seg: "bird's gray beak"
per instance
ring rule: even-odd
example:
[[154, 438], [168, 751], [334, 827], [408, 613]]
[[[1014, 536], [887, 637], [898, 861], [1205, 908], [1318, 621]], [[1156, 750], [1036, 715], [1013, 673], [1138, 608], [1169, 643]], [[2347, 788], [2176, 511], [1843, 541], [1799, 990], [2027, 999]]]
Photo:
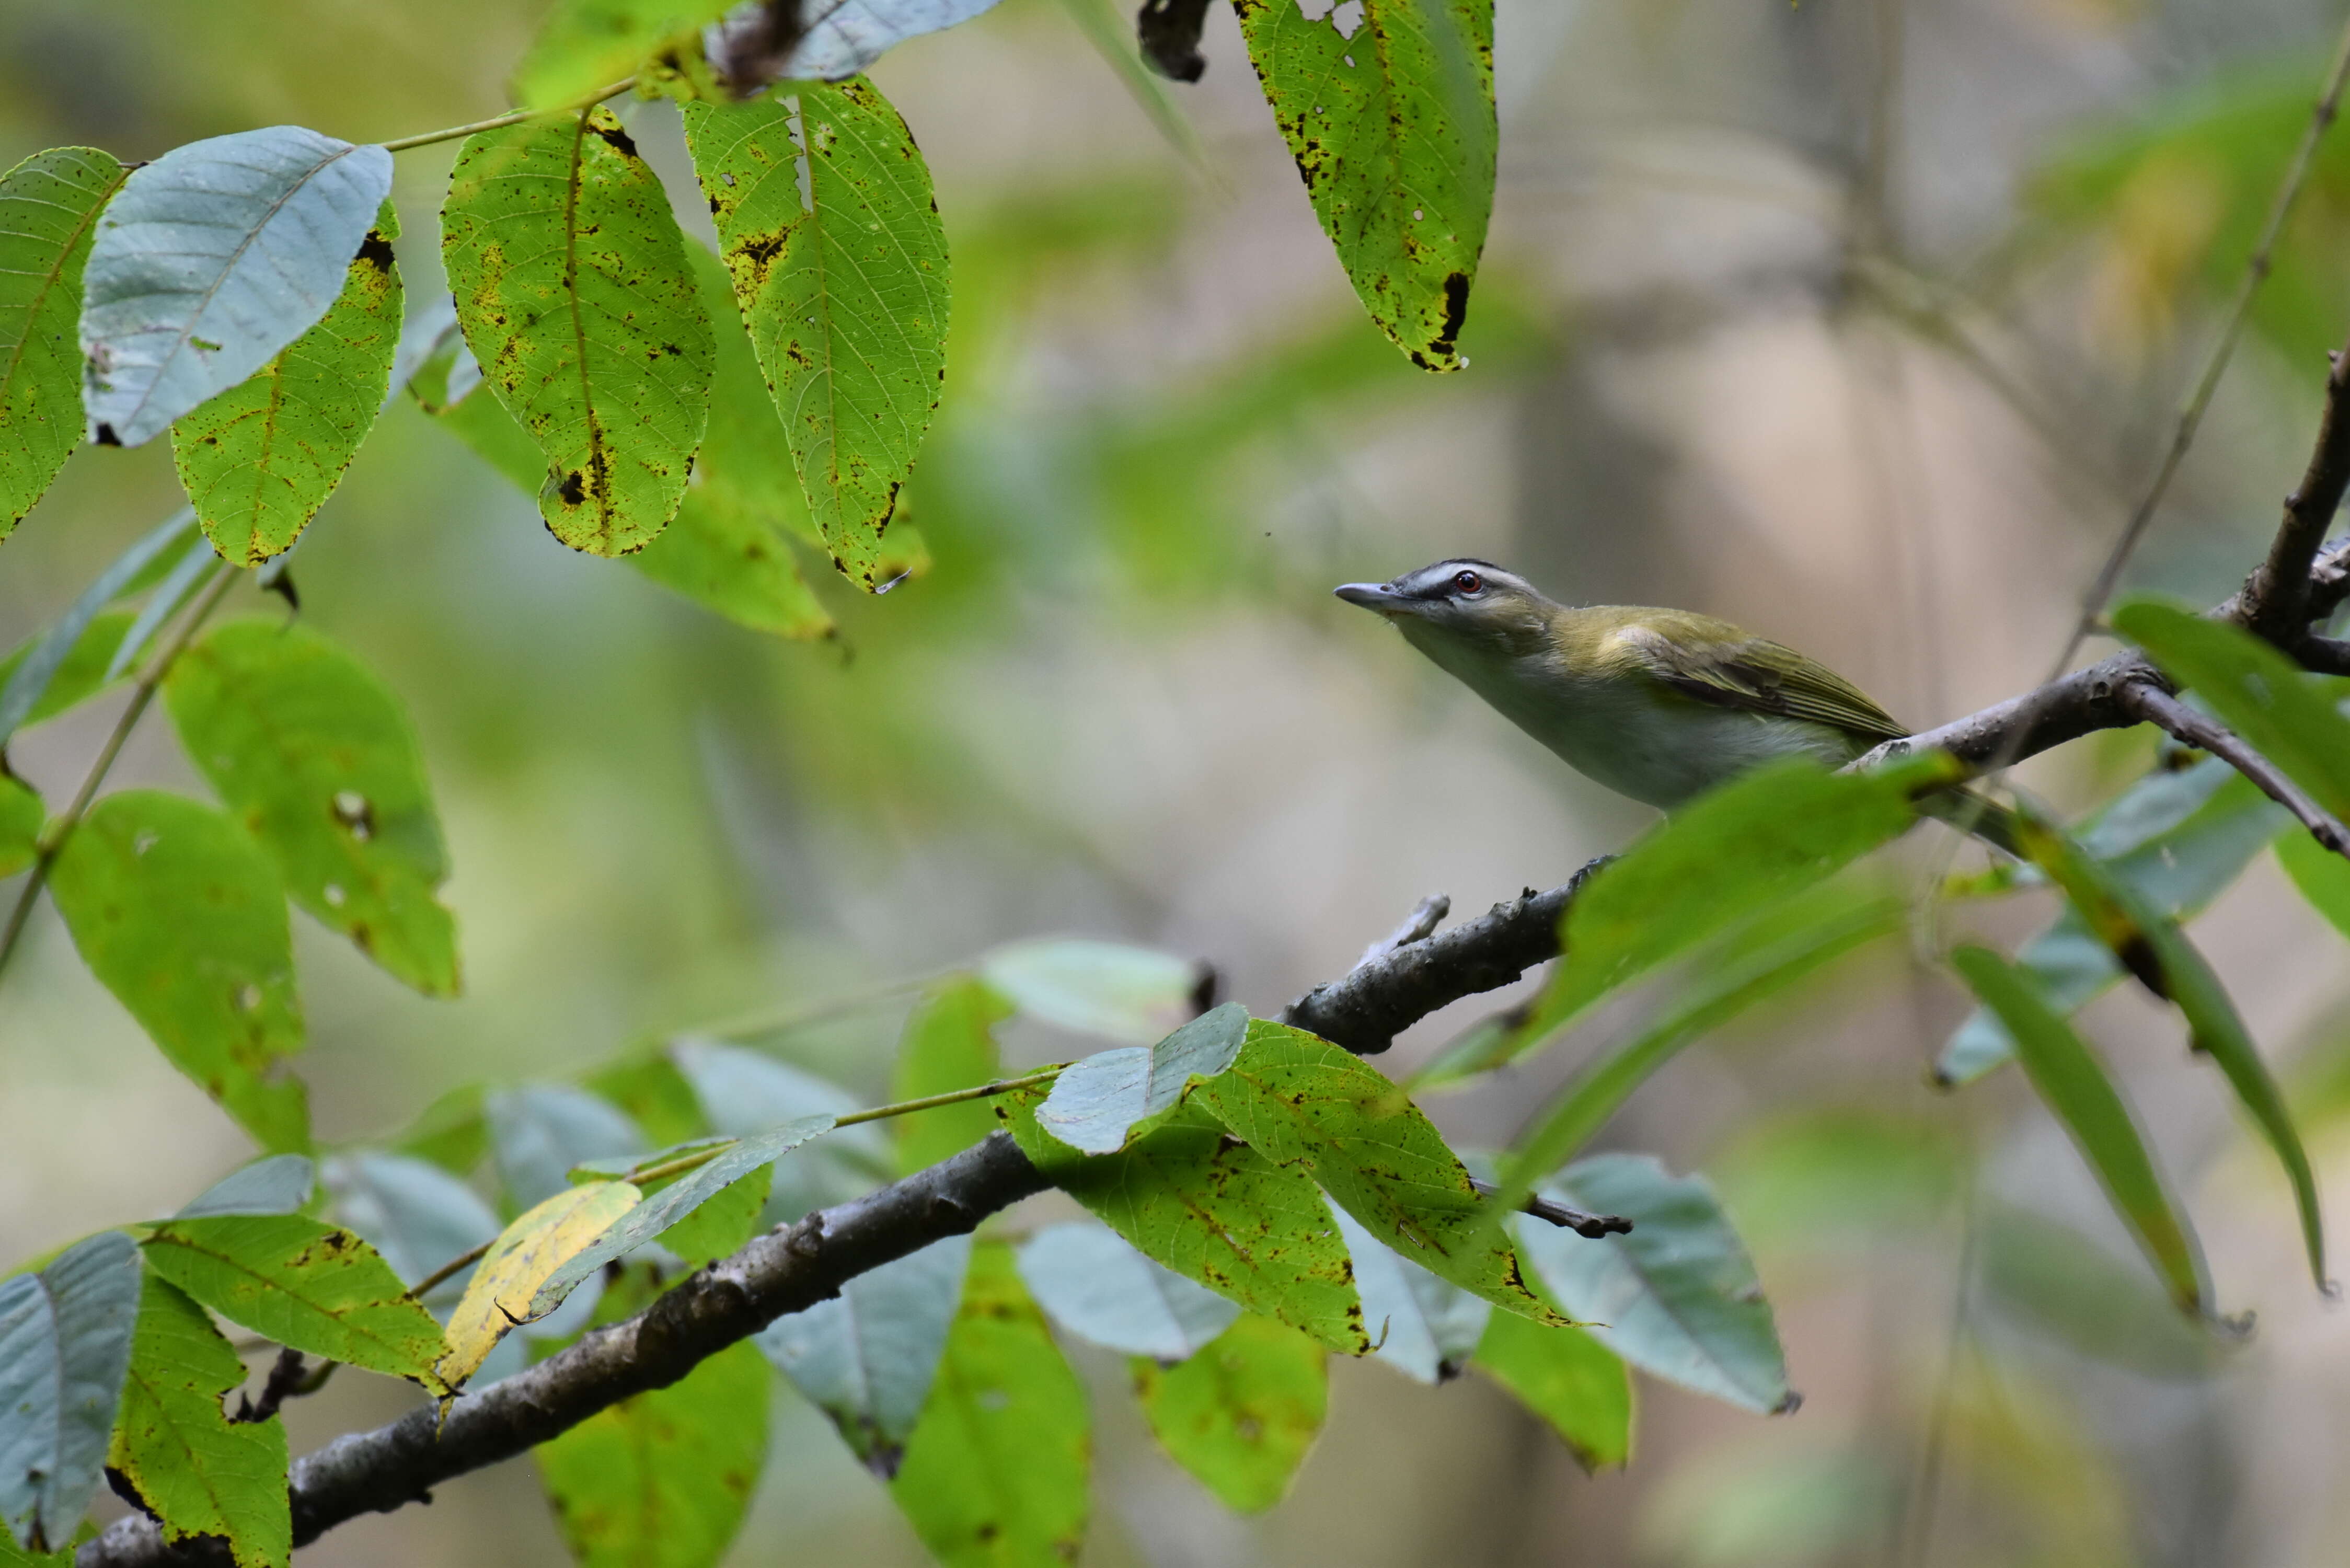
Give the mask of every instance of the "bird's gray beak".
[[1391, 617], [1409, 612], [1409, 602], [1385, 584], [1354, 583], [1337, 586], [1334, 590], [1335, 596], [1350, 604]]

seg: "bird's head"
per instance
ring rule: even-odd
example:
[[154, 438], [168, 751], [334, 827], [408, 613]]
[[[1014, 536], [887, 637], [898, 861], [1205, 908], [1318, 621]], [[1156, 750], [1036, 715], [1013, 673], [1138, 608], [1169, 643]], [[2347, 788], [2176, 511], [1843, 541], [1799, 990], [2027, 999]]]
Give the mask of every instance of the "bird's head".
[[1518, 576], [1491, 563], [1469, 557], [1439, 561], [1381, 584], [1346, 584], [1333, 590], [1340, 599], [1386, 616], [1417, 648], [1447, 664], [1446, 655], [1504, 659], [1535, 651], [1548, 644], [1552, 603]]

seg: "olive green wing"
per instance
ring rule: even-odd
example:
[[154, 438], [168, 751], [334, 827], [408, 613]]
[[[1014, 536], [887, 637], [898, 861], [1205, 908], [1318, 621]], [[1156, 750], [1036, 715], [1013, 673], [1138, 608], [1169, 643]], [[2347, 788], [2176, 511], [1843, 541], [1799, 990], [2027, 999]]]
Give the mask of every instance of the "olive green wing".
[[1910, 732], [1857, 688], [1816, 661], [1782, 645], [1748, 635], [1711, 618], [1670, 613], [1641, 620], [1619, 633], [1620, 640], [1638, 651], [1652, 676], [1686, 695], [1712, 704], [1822, 723], [1873, 742], [1901, 738]]

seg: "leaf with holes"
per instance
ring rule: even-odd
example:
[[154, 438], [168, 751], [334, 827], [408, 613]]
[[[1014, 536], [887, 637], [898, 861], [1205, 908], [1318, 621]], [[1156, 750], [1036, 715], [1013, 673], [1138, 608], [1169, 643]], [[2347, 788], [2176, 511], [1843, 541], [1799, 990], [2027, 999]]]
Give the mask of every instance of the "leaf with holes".
[[962, 1297], [972, 1244], [966, 1235], [947, 1238], [846, 1281], [837, 1296], [776, 1320], [755, 1338], [761, 1350], [806, 1397], [826, 1412], [858, 1459], [884, 1480], [897, 1473], [908, 1438], [922, 1417]]
[[1021, 1287], [1009, 1248], [998, 1241], [974, 1244], [962, 1299], [925, 1407], [891, 1483], [892, 1493], [923, 1542], [946, 1568], [986, 1568], [1075, 1561], [1083, 1539], [1088, 1510], [1089, 1415], [1085, 1390], [1054, 1343], [1041, 1314]]
[[1351, 0], [1311, 17], [1295, 0], [1235, 0], [1242, 30], [1274, 116], [1297, 163], [1317, 216], [1372, 320], [1423, 369], [1448, 372], [1463, 363], [1455, 351], [1492, 210], [1497, 140], [1492, 67], [1493, 0]]
[[173, 1220], [158, 1226], [142, 1246], [150, 1268], [216, 1313], [279, 1344], [328, 1358], [409, 1378], [438, 1389], [432, 1365], [442, 1350], [441, 1325], [406, 1294], [404, 1285], [380, 1255], [355, 1234], [296, 1215], [253, 1215]]
[[191, 410], [246, 379], [324, 317], [343, 289], [348, 271], [390, 189], [392, 159], [380, 146], [356, 146], [300, 127], [280, 126], [187, 143], [133, 171], [101, 215], [85, 272], [79, 337], [87, 356], [82, 400], [95, 440], [129, 446], [142, 445]]
[[681, 1382], [631, 1397], [588, 1417], [533, 1450], [561, 1533], [582, 1568], [706, 1568], [723, 1559], [741, 1523], [765, 1459], [770, 1376], [754, 1348], [738, 1343], [700, 1362]]
[[537, 501], [550, 532], [571, 547], [604, 556], [628, 555], [652, 541], [677, 513], [706, 423], [714, 354], [712, 328], [686, 261], [683, 241], [660, 182], [608, 109], [544, 118], [469, 138], [457, 158], [443, 213], [443, 257], [464, 337], [491, 391], [538, 446], [548, 468]]
[[504, 1334], [531, 1316], [532, 1299], [562, 1265], [595, 1242], [640, 1201], [639, 1189], [626, 1181], [602, 1181], [564, 1189], [531, 1209], [506, 1227], [483, 1259], [447, 1324], [446, 1348], [435, 1370], [452, 1388], [473, 1376]]
[[2065, 1021], [2035, 992], [2028, 977], [1987, 949], [1960, 946], [1950, 959], [1979, 999], [1996, 1012], [2015, 1041], [2019, 1061], [2043, 1099], [2064, 1126], [2181, 1311], [2209, 1316], [2211, 1303], [2201, 1254], [2183, 1210], [2174, 1203], [2154, 1165], [2142, 1135], [2103, 1066]]
[[40, 497], [83, 437], [80, 400], [81, 358], [77, 332], [84, 271], [99, 214], [126, 177], [122, 165], [111, 155], [95, 149], [66, 146], [35, 153], [0, 177], [0, 539], [5, 539]]
[[1284, 1024], [1258, 1020], [1249, 1024], [1246, 1042], [1228, 1069], [1194, 1087], [1191, 1098], [1259, 1153], [1277, 1164], [1306, 1173], [1374, 1235], [1430, 1272], [1505, 1309], [1547, 1322], [1564, 1321], [1526, 1286], [1511, 1241], [1461, 1163], [1403, 1089], [1345, 1050]]
[[1523, 1216], [1515, 1223], [1522, 1251], [1550, 1293], [1604, 1345], [1635, 1366], [1684, 1386], [1762, 1414], [1794, 1408], [1773, 1315], [1752, 1264], [1709, 1185], [1699, 1177], [1673, 1178], [1650, 1156], [1604, 1155], [1579, 1161], [1541, 1189], [1566, 1204], [1633, 1220], [1632, 1232], [1595, 1241]]
[[428, 995], [454, 995], [459, 986], [452, 918], [433, 894], [448, 874], [448, 860], [414, 731], [396, 697], [365, 665], [307, 624], [243, 620], [214, 628], [187, 649], [166, 678], [165, 701], [188, 755], [274, 861], [296, 903], [405, 983]]
[[308, 1144], [307, 1101], [302, 1084], [280, 1066], [303, 1043], [284, 892], [276, 871], [244, 830], [228, 817], [195, 801], [157, 791], [133, 790], [105, 796], [92, 808], [56, 859], [51, 891], [82, 959], [170, 1059], [271, 1151], [301, 1150]]
[[1234, 1303], [1151, 1261], [1105, 1226], [1081, 1220], [1047, 1227], [1033, 1235], [1019, 1250], [1017, 1260], [1023, 1282], [1061, 1329], [1110, 1350], [1170, 1363], [1189, 1357], [1231, 1325], [1242, 1309]]
[[247, 379], [181, 417], [172, 426], [173, 452], [181, 481], [197, 511], [204, 532], [223, 558], [253, 566], [288, 548], [337, 485], [383, 405], [401, 325], [403, 293], [390, 243], [399, 234], [395, 212], [388, 200], [348, 265], [344, 286], [325, 316]]
[[871, 84], [859, 78], [836, 86], [806, 81], [753, 103], [685, 106], [685, 127], [700, 182], [710, 202], [737, 301], [779, 412], [816, 527], [838, 568], [868, 588], [879, 587], [883, 535], [941, 396], [949, 303], [947, 251], [926, 168], [901, 118]]
[[1259, 1512], [1280, 1502], [1322, 1427], [1327, 1406], [1327, 1349], [1297, 1330], [1263, 1317], [1245, 1314], [1217, 1339], [1173, 1367], [1142, 1357], [1132, 1364], [1136, 1394], [1153, 1433], [1170, 1456], [1237, 1513]]
[[96, 1491], [131, 1350], [140, 1285], [137, 1250], [128, 1237], [109, 1231], [77, 1242], [37, 1271], [0, 1280], [0, 1517], [13, 1539], [37, 1552], [68, 1542]]
[[1129, 1148], [1100, 1156], [1080, 1156], [1042, 1132], [1034, 1119], [1034, 1094], [1004, 1096], [996, 1102], [1022, 1151], [1053, 1181], [1148, 1258], [1248, 1308], [1298, 1327], [1336, 1350], [1357, 1355], [1369, 1349], [1347, 1254], [1323, 1194], [1307, 1176], [1265, 1158], [1197, 1105], [1184, 1105]]
[[1581, 1327], [1541, 1325], [1511, 1314], [1493, 1314], [1476, 1349], [1473, 1366], [1508, 1390], [1555, 1431], [1586, 1471], [1627, 1464], [1630, 1456], [1633, 1396], [1626, 1363]]
[[245, 1367], [203, 1309], [175, 1286], [151, 1275], [144, 1282], [122, 1405], [107, 1460], [159, 1521], [167, 1543], [206, 1535], [224, 1540], [236, 1568], [286, 1568], [293, 1548], [287, 1493], [288, 1440], [282, 1418], [233, 1424], [224, 1414], [222, 1398], [245, 1382]]

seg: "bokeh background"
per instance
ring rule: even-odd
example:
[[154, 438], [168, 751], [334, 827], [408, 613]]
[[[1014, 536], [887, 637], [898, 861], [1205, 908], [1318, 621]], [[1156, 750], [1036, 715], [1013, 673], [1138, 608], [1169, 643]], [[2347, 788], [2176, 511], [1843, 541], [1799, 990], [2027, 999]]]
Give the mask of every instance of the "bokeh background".
[[[1923, 725], [2033, 684], [2062, 644], [2078, 593], [2152, 467], [2322, 77], [2340, 5], [2264, 0], [1499, 0], [1500, 193], [1457, 377], [1420, 375], [1369, 327], [1314, 222], [1223, 7], [1211, 13], [1202, 84], [1139, 91], [1119, 0], [1009, 0], [981, 22], [900, 47], [875, 71], [928, 152], [955, 261], [951, 384], [911, 492], [935, 567], [878, 600], [821, 581], [842, 636], [814, 647], [760, 638], [548, 537], [525, 498], [404, 402], [388, 415], [295, 559], [305, 613], [384, 672], [419, 723], [453, 855], [466, 996], [423, 1002], [296, 919], [313, 1099], [325, 1137], [381, 1136], [453, 1084], [571, 1073], [634, 1042], [750, 1010], [816, 1007], [1042, 932], [1117, 937], [1211, 961], [1257, 1012], [1334, 974], [1430, 891], [1471, 912], [1625, 842], [1648, 815], [1580, 781], [1326, 589], [1461, 553], [1512, 563], [1560, 597], [1701, 607], [1802, 646]], [[2331, 1564], [2350, 1525], [2350, 1324], [2301, 1274], [2287, 1195], [2168, 1018], [2119, 992], [2088, 1013], [2201, 1226], [2225, 1307], [2259, 1319], [2239, 1344], [2174, 1321], [2064, 1140], [2009, 1074], [1956, 1097], [1926, 1087], [1923, 1066], [1966, 1007], [1950, 979], [1887, 943], [1691, 1051], [1647, 1086], [1602, 1138], [1710, 1175], [1752, 1247], [1806, 1402], [1792, 1417], [1751, 1417], [1644, 1379], [1635, 1462], [1597, 1480], [1487, 1385], [1417, 1387], [1373, 1362], [1336, 1367], [1331, 1427], [1281, 1510], [1241, 1523], [1150, 1449], [1108, 1359], [1087, 1360], [1100, 1394], [1094, 1563], [1111, 1564]], [[542, 7], [532, 0], [0, 0], [0, 162], [68, 140], [140, 159], [190, 139], [286, 120], [374, 140], [489, 115]], [[12, 1256], [179, 1203], [246, 1155], [242, 1139], [86, 974], [46, 909], [0, 991], [0, 1253]], [[2350, 134], [2335, 134], [2200, 440], [2134, 564], [2130, 581], [2216, 599], [2252, 559], [2306, 451], [2326, 348], [2350, 327]], [[2334, 1213], [2350, 1211], [2350, 963], [2264, 857], [2196, 930], [2300, 1096]], [[0, 556], [0, 644], [31, 634], [178, 495], [161, 445], [81, 453]], [[733, 1563], [915, 1563], [920, 1548], [821, 1419], [781, 1391], [773, 1462]], [[338, 1531], [305, 1556], [320, 1563], [557, 1563], [563, 1554], [525, 1462]], [[1612, 1009], [1523, 1068], [1430, 1106], [1463, 1145], [1506, 1141], [1541, 1093], [1640, 1016]], [[903, 1002], [840, 1012], [772, 1044], [879, 1096]], [[2105, 735], [2029, 765], [2033, 788], [2084, 807], [2147, 765], [2144, 736]], [[411, 306], [431, 286], [449, 144], [399, 159]], [[26, 733], [13, 759], [52, 798], [71, 786], [114, 715], [108, 701]], [[289, 1411], [296, 1451], [403, 1407], [401, 1390], [349, 1376]], [[149, 724], [114, 776], [200, 791], [161, 723]], [[695, 209], [671, 107], [636, 104], [631, 129]], [[1394, 1060], [1417, 1061], [1511, 993], [1468, 1002], [1412, 1031]], [[1941, 853], [1919, 833], [1876, 873], [1915, 888]], [[2013, 940], [2048, 915], [2030, 901], [1959, 918]], [[1014, 1034], [1013, 1054], [1042, 1060], [1069, 1043]]]

